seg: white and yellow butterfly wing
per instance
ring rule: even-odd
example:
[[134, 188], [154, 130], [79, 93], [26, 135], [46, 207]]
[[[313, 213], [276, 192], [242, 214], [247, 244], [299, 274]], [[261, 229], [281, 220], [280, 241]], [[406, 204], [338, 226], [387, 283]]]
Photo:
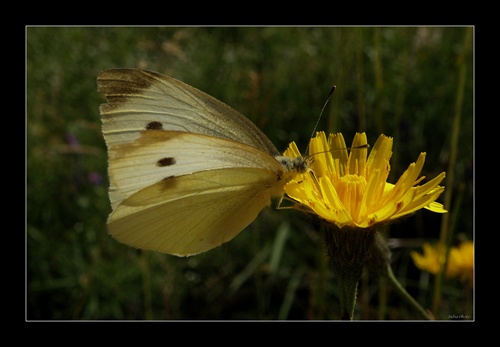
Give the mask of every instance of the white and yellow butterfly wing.
[[269, 204], [272, 196], [280, 196], [283, 192], [285, 169], [274, 157], [277, 152], [273, 145], [257, 127], [243, 116], [219, 101], [181, 82], [153, 72], [127, 69], [103, 71], [98, 77], [99, 91], [104, 93], [109, 102], [100, 107], [103, 124], [103, 133], [108, 147], [110, 188], [110, 199], [113, 210], [108, 219], [108, 228], [111, 234], [120, 241], [135, 247], [183, 256], [196, 254], [211, 249], [231, 239], [256, 218], [260, 210]]
[[138, 131], [149, 129], [159, 129], [197, 133], [234, 140], [260, 149], [274, 156], [280, 155], [270, 140], [247, 118], [227, 105], [213, 97], [176, 79], [155, 72], [135, 69], [110, 69], [101, 72], [98, 77], [98, 91], [106, 95], [108, 103], [101, 105], [100, 110], [103, 122], [103, 130], [107, 143], [128, 142], [135, 140]]
[[234, 237], [257, 217], [258, 213], [269, 203], [271, 196], [271, 187], [276, 184], [277, 178], [271, 171], [259, 169], [233, 168], [197, 172], [193, 174], [164, 179], [134, 194], [122, 202], [109, 217], [108, 226], [110, 233], [120, 241], [135, 247], [183, 256], [194, 255], [218, 246]]

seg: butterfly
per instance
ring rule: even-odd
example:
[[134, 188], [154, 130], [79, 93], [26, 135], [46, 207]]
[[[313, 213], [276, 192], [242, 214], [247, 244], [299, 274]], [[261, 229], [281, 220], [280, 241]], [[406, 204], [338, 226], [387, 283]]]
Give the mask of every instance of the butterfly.
[[298, 172], [303, 172], [307, 167], [307, 160], [301, 157], [291, 158], [282, 156], [268, 138], [249, 119], [217, 99], [178, 80], [156, 72], [134, 69], [108, 69], [98, 75], [98, 91], [106, 97], [107, 103], [100, 105], [102, 129], [108, 152], [109, 197], [112, 209], [107, 221], [108, 232], [119, 241], [133, 247], [181, 256], [194, 255], [214, 248], [232, 239], [255, 219], [263, 208], [269, 205], [272, 197], [282, 197], [284, 185]]

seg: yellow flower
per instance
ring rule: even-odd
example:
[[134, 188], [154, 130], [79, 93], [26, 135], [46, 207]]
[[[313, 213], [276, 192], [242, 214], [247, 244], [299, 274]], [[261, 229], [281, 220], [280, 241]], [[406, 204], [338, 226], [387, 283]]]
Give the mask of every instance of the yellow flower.
[[440, 269], [440, 264], [443, 260], [444, 256], [444, 251], [440, 245], [436, 245], [434, 246], [428, 243], [424, 243], [422, 247], [423, 249], [423, 255], [413, 250], [410, 254], [416, 266], [422, 270], [429, 272], [435, 275], [439, 273]]
[[[473, 242], [469, 241], [464, 241], [457, 247], [452, 247], [450, 250], [445, 275], [449, 278], [458, 278], [463, 282], [472, 282], [473, 274], [473, 255], [474, 249]], [[439, 273], [447, 250], [439, 244], [433, 245], [426, 243], [423, 246], [423, 254], [413, 251], [410, 254], [416, 266], [421, 269], [429, 272], [435, 275]]]
[[[421, 153], [416, 162], [411, 164], [395, 184], [386, 182], [390, 171], [389, 160], [392, 154], [392, 138], [382, 135], [377, 139], [367, 159], [367, 139], [365, 133], [356, 133], [349, 153], [342, 134], [330, 134], [328, 140], [324, 132], [319, 132], [310, 142], [308, 157], [313, 159], [305, 173], [298, 174], [285, 187], [286, 194], [297, 203], [297, 208], [304, 208], [339, 227], [369, 228], [379, 223], [391, 221], [408, 215], [422, 208], [428, 209], [434, 212], [445, 213], [443, 205], [435, 201], [445, 189], [438, 184], [446, 177], [444, 172], [425, 184], [418, 185], [425, 177], [418, 178], [425, 160], [425, 153]], [[293, 141], [283, 155], [294, 158], [301, 155], [297, 147]]]

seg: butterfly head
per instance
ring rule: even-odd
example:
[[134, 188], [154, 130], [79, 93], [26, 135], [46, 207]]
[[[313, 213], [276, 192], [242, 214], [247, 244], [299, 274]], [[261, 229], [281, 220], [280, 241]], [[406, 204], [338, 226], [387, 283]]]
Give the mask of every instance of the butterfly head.
[[275, 158], [284, 168], [286, 172], [299, 173], [305, 173], [312, 162], [312, 157], [309, 156], [305, 157], [300, 156], [293, 158], [286, 156], [276, 156]]

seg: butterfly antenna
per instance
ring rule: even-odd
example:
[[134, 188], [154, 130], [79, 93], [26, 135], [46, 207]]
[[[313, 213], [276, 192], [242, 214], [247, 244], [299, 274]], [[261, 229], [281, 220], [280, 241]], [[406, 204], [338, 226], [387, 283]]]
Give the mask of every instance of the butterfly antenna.
[[[320, 114], [314, 127], [312, 133], [310, 137], [311, 138], [313, 137], [319, 124], [320, 120], [325, 109], [332, 96], [334, 91], [335, 91], [336, 87], [337, 86], [333, 85], [323, 106], [321, 110]], [[308, 153], [309, 146], [309, 142], [305, 152], [306, 153]]]

